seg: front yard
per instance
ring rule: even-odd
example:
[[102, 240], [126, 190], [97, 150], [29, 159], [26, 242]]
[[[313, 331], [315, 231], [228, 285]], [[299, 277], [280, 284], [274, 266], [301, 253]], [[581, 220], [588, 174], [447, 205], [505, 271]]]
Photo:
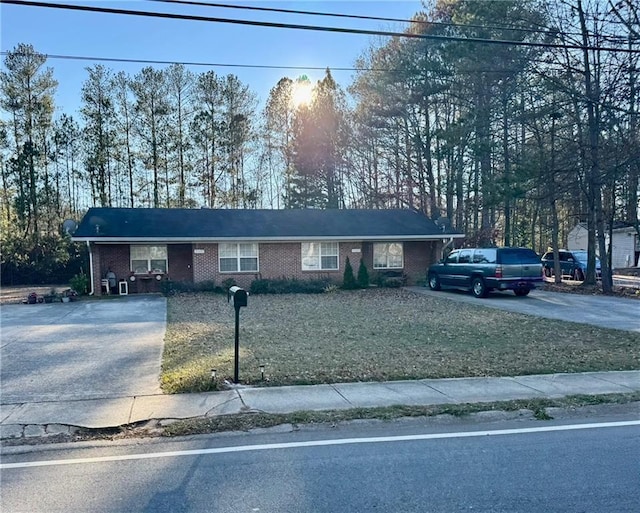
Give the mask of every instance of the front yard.
[[[365, 291], [340, 291], [316, 295], [257, 295], [249, 297], [249, 306], [240, 312], [240, 379], [241, 383], [266, 386], [361, 381], [403, 380], [429, 378], [518, 375], [567, 372], [640, 369], [640, 334], [557, 321], [504, 312], [475, 305], [460, 304], [444, 298], [433, 298], [398, 289], [370, 289]], [[161, 379], [163, 389], [169, 393], [216, 390], [224, 379], [232, 381], [234, 350], [234, 311], [225, 296], [202, 293], [172, 296], [168, 300], [168, 320]], [[261, 381], [260, 364], [265, 366], [265, 380]], [[211, 369], [216, 369], [215, 381], [211, 376]]]

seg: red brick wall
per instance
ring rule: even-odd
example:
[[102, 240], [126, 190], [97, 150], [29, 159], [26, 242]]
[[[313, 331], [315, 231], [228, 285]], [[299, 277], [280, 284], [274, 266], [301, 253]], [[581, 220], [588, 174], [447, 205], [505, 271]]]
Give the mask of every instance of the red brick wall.
[[320, 279], [329, 279], [337, 284], [342, 282], [345, 261], [348, 255], [356, 273], [361, 253], [351, 253], [353, 248], [361, 249], [361, 243], [343, 242], [339, 243], [339, 269], [335, 271], [302, 271], [301, 242], [293, 243], [259, 243], [259, 271], [246, 273], [219, 273], [218, 268], [218, 257], [217, 244], [195, 244], [193, 249], [204, 250], [203, 254], [194, 254], [194, 281], [199, 282], [209, 280], [213, 280], [217, 285], [228, 279], [233, 279], [241, 287], [248, 288], [254, 279], [276, 279], [284, 277], [303, 280]]
[[[128, 282], [129, 293], [159, 292], [161, 287], [159, 281], [155, 279], [142, 279], [138, 277], [134, 282], [130, 281], [130, 246], [125, 244], [109, 244], [92, 245], [93, 255], [93, 263], [94, 291], [96, 295], [102, 295], [101, 282], [110, 267], [114, 271], [117, 281], [124, 280]], [[193, 268], [191, 260], [191, 244], [168, 244], [167, 248], [168, 266], [168, 274], [174, 281], [193, 282]]]
[[193, 279], [195, 283], [206, 281], [215, 280], [218, 266], [218, 244], [205, 244], [197, 243], [193, 245]]
[[[259, 243], [259, 272], [241, 273], [219, 273], [218, 268], [218, 244], [168, 244], [168, 274], [173, 281], [193, 282], [214, 281], [217, 286], [227, 279], [233, 279], [241, 287], [248, 288], [254, 279], [296, 278], [301, 280], [320, 279], [329, 279], [337, 284], [342, 283], [346, 258], [349, 257], [355, 275], [357, 276], [360, 259], [363, 259], [371, 277], [373, 273], [373, 242], [339, 242], [339, 269], [335, 271], [302, 271], [301, 242], [293, 243]], [[93, 245], [93, 254], [95, 294], [100, 294], [100, 279], [104, 277], [109, 267], [115, 272], [118, 280], [128, 278], [130, 274], [129, 245]], [[414, 284], [419, 280], [424, 280], [427, 267], [437, 260], [441, 242], [404, 242], [404, 273], [408, 276], [408, 284]], [[131, 293], [160, 291], [160, 283], [155, 280], [137, 280], [128, 284]]]
[[414, 242], [404, 242], [404, 271], [408, 278], [408, 284], [414, 284], [418, 281], [426, 279], [426, 270], [431, 263], [435, 262], [434, 253], [434, 248], [437, 242], [430, 242], [414, 241]]
[[129, 278], [130, 256], [129, 245], [100, 245], [92, 245], [93, 255], [94, 292], [97, 296], [102, 294], [101, 285], [101, 281], [107, 274], [109, 267], [116, 275], [117, 281]]
[[[442, 245], [440, 241], [409, 241], [403, 243], [404, 263], [404, 267], [402, 271], [407, 277], [407, 285], [414, 285], [418, 282], [426, 279], [426, 269], [438, 259], [438, 248]], [[368, 242], [363, 244], [362, 256], [372, 279], [376, 272], [373, 268], [373, 242]], [[354, 272], [357, 276], [357, 270], [358, 260], [354, 266]]]

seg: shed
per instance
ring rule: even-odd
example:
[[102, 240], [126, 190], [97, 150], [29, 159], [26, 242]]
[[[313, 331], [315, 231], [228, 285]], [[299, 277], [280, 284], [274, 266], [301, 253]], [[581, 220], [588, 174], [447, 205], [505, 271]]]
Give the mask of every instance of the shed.
[[[613, 226], [612, 235], [612, 269], [634, 267], [638, 266], [638, 261], [640, 253], [639, 237], [635, 228], [631, 223], [615, 222]], [[586, 223], [579, 223], [568, 233], [567, 246], [567, 250], [587, 250], [588, 234]], [[609, 246], [609, 231], [605, 235], [605, 243]]]

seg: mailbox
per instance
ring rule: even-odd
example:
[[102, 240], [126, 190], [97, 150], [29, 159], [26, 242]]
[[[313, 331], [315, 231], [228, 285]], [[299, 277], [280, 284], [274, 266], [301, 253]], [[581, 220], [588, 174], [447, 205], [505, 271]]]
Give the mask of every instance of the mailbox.
[[234, 308], [238, 309], [241, 307], [246, 307], [248, 304], [248, 292], [242, 288], [235, 286], [231, 286], [228, 291], [228, 302], [231, 302]]
[[228, 300], [233, 306], [235, 310], [235, 343], [234, 366], [234, 382], [239, 384], [239, 327], [240, 307], [246, 307], [248, 303], [248, 292], [240, 287], [233, 286], [228, 289]]

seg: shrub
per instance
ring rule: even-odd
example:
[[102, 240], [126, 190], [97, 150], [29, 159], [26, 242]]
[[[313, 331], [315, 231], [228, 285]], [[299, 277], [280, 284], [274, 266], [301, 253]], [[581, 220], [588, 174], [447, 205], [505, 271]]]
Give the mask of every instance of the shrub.
[[230, 288], [233, 286], [237, 286], [236, 280], [233, 278], [228, 278], [224, 280], [223, 280], [221, 284], [223, 291], [225, 292]]
[[324, 279], [312, 280], [301, 280], [284, 278], [278, 279], [257, 279], [253, 281], [250, 286], [250, 293], [255, 294], [273, 294], [304, 293], [311, 294], [318, 293], [323, 293], [330, 284], [329, 280]]
[[214, 280], [208, 280], [200, 282], [190, 284], [192, 283], [182, 283], [183, 286], [188, 288], [190, 291], [199, 292], [214, 292], [218, 291], [218, 287], [215, 284]]
[[163, 295], [167, 296], [183, 292], [215, 292], [219, 291], [213, 280], [204, 281], [195, 283], [174, 281], [168, 280], [163, 280], [161, 283], [161, 291]]
[[383, 271], [375, 274], [374, 278], [374, 282], [378, 287], [391, 288], [398, 288], [403, 287], [406, 283], [407, 279], [406, 275], [400, 272], [391, 271]]
[[360, 261], [357, 278], [357, 283], [358, 287], [363, 288], [368, 288], [370, 284], [369, 274], [366, 266], [361, 257]]
[[165, 296], [173, 295], [176, 291], [177, 293], [176, 287], [177, 283], [175, 283], [170, 280], [162, 280], [160, 284], [161, 293]]
[[405, 279], [401, 277], [388, 277], [384, 279], [382, 283], [382, 287], [391, 288], [401, 288], [405, 283]]
[[80, 295], [86, 294], [89, 282], [87, 274], [81, 273], [73, 276], [70, 280], [70, 287]]
[[347, 257], [346, 260], [344, 273], [343, 278], [343, 288], [347, 290], [352, 290], [357, 288], [357, 284], [354, 276], [353, 269], [350, 263], [349, 257]]

